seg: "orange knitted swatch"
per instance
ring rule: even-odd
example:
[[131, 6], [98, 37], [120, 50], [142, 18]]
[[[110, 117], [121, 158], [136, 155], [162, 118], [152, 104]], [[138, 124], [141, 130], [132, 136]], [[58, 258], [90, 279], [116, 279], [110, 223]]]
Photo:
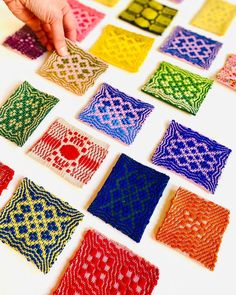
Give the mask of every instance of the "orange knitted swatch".
[[215, 264], [217, 260], [217, 254], [219, 250], [222, 238], [222, 237], [229, 222], [229, 211], [226, 209], [210, 201], [205, 200], [190, 192], [182, 188], [179, 188], [176, 193], [166, 217], [157, 234], [157, 240], [184, 252], [194, 259], [201, 263], [210, 270], [214, 270]]

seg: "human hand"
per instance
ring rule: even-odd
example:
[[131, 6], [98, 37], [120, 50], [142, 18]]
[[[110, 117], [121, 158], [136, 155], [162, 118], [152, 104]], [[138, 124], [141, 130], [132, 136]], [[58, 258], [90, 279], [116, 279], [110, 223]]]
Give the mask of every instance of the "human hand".
[[41, 42], [49, 51], [55, 48], [58, 54], [64, 56], [68, 54], [66, 45], [65, 38], [67, 38], [75, 42], [76, 40], [76, 28], [74, 16], [69, 5], [66, 0], [4, 0], [4, 1], [13, 14], [19, 19], [28, 25], [34, 31]]

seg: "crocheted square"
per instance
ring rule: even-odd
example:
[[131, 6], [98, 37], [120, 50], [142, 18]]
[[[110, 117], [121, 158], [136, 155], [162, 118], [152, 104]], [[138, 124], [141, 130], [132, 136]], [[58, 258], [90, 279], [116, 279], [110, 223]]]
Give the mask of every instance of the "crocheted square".
[[180, 59], [184, 60], [192, 64], [200, 67], [205, 69], [209, 69], [211, 65], [222, 45], [222, 43], [211, 39], [178, 26], [169, 37], [162, 47], [161, 46], [160, 51], [176, 57]]
[[224, 35], [236, 15], [236, 5], [230, 3], [225, 1], [219, 0], [206, 0], [205, 4], [203, 5], [201, 9], [193, 19], [191, 23], [192, 25], [221, 36]]
[[141, 128], [148, 115], [150, 114], [154, 107], [151, 105], [129, 96], [115, 88], [105, 83], [103, 83], [98, 92], [92, 99], [90, 103], [82, 112], [79, 116], [79, 119], [87, 123], [91, 126], [103, 131], [110, 135], [114, 138], [119, 140], [127, 144], [131, 144], [134, 140], [137, 134]]
[[205, 200], [190, 192], [182, 188], [179, 188], [176, 193], [166, 217], [157, 234], [157, 240], [182, 251], [194, 259], [201, 263], [210, 270], [214, 270], [217, 259], [217, 253], [218, 253], [223, 235], [229, 222], [229, 217], [230, 211], [212, 202]]
[[42, 137], [35, 144], [29, 151], [29, 155], [53, 170], [67, 180], [81, 187], [89, 181], [100, 166], [108, 152], [109, 145], [92, 137], [86, 133], [70, 125], [62, 119], [58, 119], [52, 124]]
[[14, 171], [9, 167], [5, 165], [0, 162], [0, 196], [2, 192], [5, 189], [7, 189], [8, 185], [12, 179], [14, 175]]
[[80, 3], [76, 0], [68, 0], [68, 2], [71, 7], [77, 23], [76, 29], [77, 31], [77, 41], [81, 41], [88, 35], [91, 30], [93, 30], [96, 25], [104, 18], [105, 14], [102, 13], [92, 8], [87, 6]]
[[21, 84], [0, 109], [0, 135], [11, 141], [15, 143], [19, 146], [23, 145], [45, 117], [58, 102], [59, 100], [53, 96], [40, 91], [32, 86], [26, 81]]
[[126, 10], [123, 11], [118, 17], [142, 29], [156, 34], [161, 35], [170, 24], [177, 13], [177, 10], [170, 7], [164, 5], [156, 1], [152, 1], [146, 0], [148, 1], [133, 0], [129, 5]]
[[107, 68], [106, 64], [90, 54], [84, 51], [71, 42], [72, 41], [67, 40], [67, 48], [70, 55], [64, 56], [60, 56], [54, 51], [50, 56], [46, 62], [42, 67], [39, 72], [40, 75], [60, 85], [68, 90], [73, 92], [78, 95], [82, 95], [86, 92], [89, 87], [93, 86], [96, 80]]
[[0, 240], [12, 247], [26, 257], [30, 261], [34, 263], [42, 272], [47, 273], [70, 238], [76, 227], [83, 218], [83, 214], [74, 209], [68, 204], [60, 200], [47, 191], [42, 187], [37, 185], [28, 179], [24, 178], [11, 200], [3, 210], [0, 215]]
[[213, 80], [208, 79], [195, 74], [171, 64], [166, 62], [162, 62], [157, 70], [151, 78], [147, 83], [142, 89], [142, 91], [166, 102], [178, 108], [188, 112], [194, 115], [197, 113], [201, 105], [213, 83]]
[[178, 123], [173, 120], [167, 130], [161, 143], [155, 152], [152, 158], [152, 162], [157, 165], [159, 165], [185, 176], [206, 189], [212, 193], [214, 193], [218, 183], [222, 171], [231, 152], [231, 150], [215, 141], [208, 138]]
[[236, 90], [236, 56], [235, 54], [231, 54], [227, 59], [227, 60], [224, 66], [218, 73], [216, 77], [217, 81], [233, 89], [234, 90]]
[[120, 0], [96, 0], [96, 1], [105, 5], [111, 7], [115, 6], [119, 1]]
[[30, 58], [31, 59], [36, 59], [42, 55], [46, 52], [46, 48], [40, 43], [37, 37], [33, 31], [26, 25], [12, 35], [8, 37], [7, 38], [3, 43], [3, 45], [17, 51], [18, 52]]
[[134, 160], [123, 154], [122, 154], [102, 188], [98, 193], [97, 196], [88, 209], [89, 212], [105, 221], [128, 236], [135, 241], [139, 242], [154, 210], [169, 180], [169, 177]]
[[152, 46], [154, 39], [138, 34], [134, 33], [118, 27], [111, 25], [107, 25], [104, 30], [102, 34], [90, 50], [91, 53], [111, 64], [118, 67], [130, 72], [137, 72], [144, 61], [148, 53]]
[[53, 295], [59, 295], [72, 294], [89, 295], [91, 294], [96, 295], [105, 294], [114, 295], [118, 294], [147, 295], [151, 295], [154, 288], [157, 284], [159, 277], [159, 272], [158, 268], [132, 252], [127, 248], [109, 239], [97, 232], [90, 230], [86, 232], [86, 233], [81, 246], [71, 261], [58, 286]]

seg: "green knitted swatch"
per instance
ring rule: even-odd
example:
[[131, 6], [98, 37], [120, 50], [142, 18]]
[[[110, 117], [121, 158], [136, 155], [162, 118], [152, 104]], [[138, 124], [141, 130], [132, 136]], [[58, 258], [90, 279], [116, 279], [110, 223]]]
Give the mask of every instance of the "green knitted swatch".
[[0, 134], [10, 141], [15, 142], [18, 146], [22, 146], [52, 108], [56, 105], [59, 100], [56, 98], [40, 91], [31, 86], [26, 80], [23, 84], [21, 84], [0, 109]]
[[162, 62], [157, 70], [149, 81], [142, 89], [142, 91], [166, 102], [178, 108], [195, 115], [198, 111], [201, 105], [212, 85], [213, 81], [209, 79], [190, 72], [182, 69], [178, 67], [166, 62]]

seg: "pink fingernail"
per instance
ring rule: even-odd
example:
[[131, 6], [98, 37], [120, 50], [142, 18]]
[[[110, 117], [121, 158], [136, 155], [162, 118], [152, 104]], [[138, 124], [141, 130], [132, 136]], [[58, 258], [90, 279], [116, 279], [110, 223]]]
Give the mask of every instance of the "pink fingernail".
[[61, 49], [60, 47], [59, 53], [61, 56], [65, 56], [69, 54], [68, 53], [67, 47], [62, 47]]

